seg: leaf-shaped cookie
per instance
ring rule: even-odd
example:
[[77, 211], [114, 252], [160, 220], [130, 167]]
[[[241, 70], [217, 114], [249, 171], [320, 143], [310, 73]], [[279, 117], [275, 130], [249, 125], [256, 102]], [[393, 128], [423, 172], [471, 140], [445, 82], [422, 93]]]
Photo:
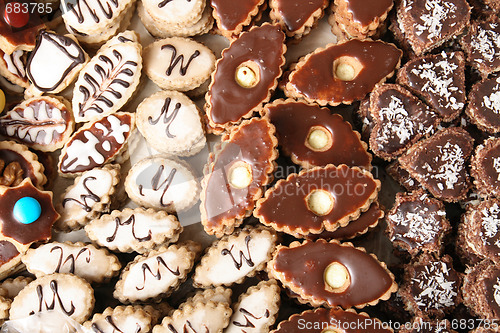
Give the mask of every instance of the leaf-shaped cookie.
[[105, 44], [84, 68], [80, 73], [73, 92], [73, 110], [76, 122], [85, 122], [93, 119], [111, 114], [119, 110], [127, 101], [132, 95], [139, 83], [142, 66], [142, 48], [139, 43], [132, 41], [127, 41], [123, 43], [111, 43]]
[[69, 106], [69, 102], [61, 98], [57, 98], [45, 96], [28, 99], [15, 107], [4, 116], [0, 118], [0, 134], [13, 139], [35, 149], [47, 152], [51, 152], [61, 148], [68, 139], [72, 132], [74, 127], [73, 117]]

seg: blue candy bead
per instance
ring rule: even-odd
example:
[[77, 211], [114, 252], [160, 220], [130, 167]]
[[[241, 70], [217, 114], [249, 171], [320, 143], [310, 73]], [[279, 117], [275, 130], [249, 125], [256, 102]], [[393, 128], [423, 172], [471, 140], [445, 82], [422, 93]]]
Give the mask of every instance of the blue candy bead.
[[41, 215], [41, 206], [39, 202], [35, 199], [31, 197], [23, 197], [16, 202], [14, 206], [13, 213], [14, 218], [19, 222], [25, 224], [30, 224], [36, 221]]

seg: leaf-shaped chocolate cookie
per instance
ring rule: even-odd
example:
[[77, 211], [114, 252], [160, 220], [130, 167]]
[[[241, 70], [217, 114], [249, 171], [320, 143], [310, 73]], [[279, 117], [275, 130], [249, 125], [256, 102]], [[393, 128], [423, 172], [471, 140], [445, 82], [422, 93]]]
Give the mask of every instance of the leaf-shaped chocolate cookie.
[[327, 6], [329, 2], [328, 0], [322, 0], [306, 1], [296, 0], [292, 1], [288, 0], [271, 0], [269, 3], [271, 10], [270, 15], [274, 22], [280, 23], [287, 36], [299, 38], [308, 33], [317, 21], [323, 16], [324, 10]]
[[142, 65], [141, 46], [138, 42], [132, 41], [126, 41], [128, 42], [105, 44], [91, 60], [82, 70], [76, 83], [73, 92], [73, 110], [76, 122], [85, 122], [114, 113], [122, 107], [132, 95], [138, 85], [141, 74]]
[[16, 106], [4, 116], [0, 118], [0, 132], [1, 134], [38, 150], [49, 152], [54, 151], [62, 147], [72, 133], [74, 127], [74, 123], [71, 111], [69, 107], [69, 102], [61, 98], [43, 96], [29, 99]]
[[242, 31], [243, 27], [247, 26], [251, 23], [252, 17], [256, 16], [259, 12], [260, 7], [264, 2], [264, 0], [240, 0], [236, 1], [232, 0], [210, 0], [211, 4], [214, 9], [213, 14], [216, 20], [217, 26], [221, 34], [229, 38], [236, 36]]
[[328, 165], [324, 167], [318, 167], [295, 174], [289, 175], [287, 179], [278, 181], [275, 186], [267, 191], [263, 199], [258, 200], [254, 214], [263, 224], [271, 226], [276, 230], [295, 235], [307, 235], [311, 233], [318, 234], [324, 230], [333, 231], [340, 227], [347, 225], [349, 221], [358, 218], [361, 212], [367, 210], [373, 201], [377, 199], [381, 181], [374, 179], [371, 173], [356, 167], [350, 168], [345, 165], [338, 166]]
[[300, 297], [299, 301], [305, 301], [315, 306], [341, 307], [345, 309], [353, 307], [361, 308], [367, 305], [375, 305], [380, 300], [387, 300], [397, 289], [393, 274], [387, 270], [386, 265], [378, 260], [374, 255], [366, 253], [364, 249], [354, 247], [349, 243], [341, 244], [337, 241], [328, 242], [321, 239], [315, 242], [307, 241], [302, 243], [294, 242], [288, 247], [282, 246], [278, 247], [268, 265], [270, 275], [280, 280], [285, 287], [289, 288]]

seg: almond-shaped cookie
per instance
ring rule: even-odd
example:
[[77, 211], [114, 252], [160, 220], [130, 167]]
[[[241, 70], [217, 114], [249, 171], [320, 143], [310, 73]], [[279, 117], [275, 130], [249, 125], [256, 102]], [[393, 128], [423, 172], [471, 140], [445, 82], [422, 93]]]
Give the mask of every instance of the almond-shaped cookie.
[[262, 105], [268, 101], [277, 85], [285, 60], [284, 55], [286, 48], [284, 43], [285, 37], [279, 26], [266, 23], [259, 27], [254, 27], [249, 31], [244, 33], [222, 52], [222, 58], [218, 60], [206, 98], [206, 103], [205, 107], [209, 124], [214, 133], [220, 133], [229, 127], [239, 123], [242, 118], [250, 118], [254, 112], [259, 111]]
[[173, 91], [160, 91], [148, 97], [141, 102], [137, 108], [137, 127], [148, 143], [158, 151], [167, 154], [179, 156], [191, 156], [196, 154], [205, 146], [206, 140], [200, 115], [200, 111], [194, 102], [181, 92]]
[[135, 126], [135, 114], [122, 112], [120, 112], [106, 116], [91, 123], [87, 123], [74, 133], [69, 140], [64, 146], [59, 157], [58, 169], [60, 174], [65, 177], [74, 177], [94, 168], [102, 166], [112, 161], [119, 156], [126, 146], [127, 141], [131, 134]]
[[178, 212], [189, 209], [198, 201], [199, 191], [199, 184], [193, 172], [188, 164], [183, 161], [158, 155], [143, 159], [136, 163], [129, 172], [125, 181], [125, 188], [130, 199], [140, 205], [147, 207], [165, 210], [168, 212]]
[[491, 137], [482, 144], [476, 147], [474, 155], [471, 159], [471, 174], [474, 179], [474, 185], [481, 196], [488, 197], [493, 196], [500, 197], [500, 191], [499, 187], [500, 181], [500, 139]]
[[85, 244], [81, 242], [74, 243], [68, 242], [64, 243], [54, 242], [49, 243], [42, 245], [35, 249], [29, 249], [22, 259], [28, 271], [38, 277], [55, 273], [68, 273], [76, 275], [83, 278], [89, 282], [101, 283], [107, 281], [117, 274], [122, 267], [117, 257], [104, 249], [100, 249], [91, 244]]
[[140, 306], [118, 306], [114, 308], [108, 307], [101, 313], [97, 313], [93, 315], [92, 319], [82, 325], [90, 331], [101, 333], [111, 333], [115, 332], [126, 333], [149, 333], [153, 326], [153, 317]]
[[32, 98], [24, 101], [15, 107], [0, 118], [0, 133], [6, 137], [15, 140], [32, 148], [46, 152], [51, 152], [60, 148], [69, 140], [74, 128], [74, 121], [69, 102], [62, 98], [51, 97], [46, 96]]
[[246, 292], [239, 297], [238, 302], [233, 308], [233, 314], [231, 317], [229, 325], [224, 331], [226, 333], [260, 333], [269, 332], [270, 327], [273, 326], [280, 307], [280, 288], [275, 279], [265, 281], [261, 281], [258, 285], [250, 287]]
[[137, 41], [127, 41], [126, 42], [105, 44], [87, 64], [83, 67], [75, 84], [72, 101], [73, 111], [76, 122], [85, 122], [94, 120], [114, 113], [120, 109], [134, 93], [140, 81], [142, 65], [142, 47]]
[[500, 132], [500, 77], [490, 77], [474, 84], [468, 96], [469, 103], [466, 109], [466, 113], [470, 121], [480, 128], [482, 130], [492, 134]]
[[94, 219], [84, 227], [87, 235], [92, 241], [113, 251], [146, 253], [153, 249], [162, 245], [167, 245], [171, 243], [175, 243], [183, 229], [176, 217], [164, 211], [156, 211], [152, 209], [137, 208], [135, 209], [126, 208], [122, 210], [116, 210], [109, 214], [102, 215], [99, 219]]
[[2, 324], [7, 320], [9, 319], [9, 312], [11, 305], [11, 300], [7, 298], [0, 296], [0, 324]]
[[201, 203], [200, 207], [202, 223], [206, 232], [220, 237], [225, 234], [231, 234], [235, 227], [240, 225], [245, 217], [250, 216], [255, 206], [256, 200], [262, 197], [263, 187], [271, 182], [277, 156], [277, 140], [274, 135], [275, 129], [266, 118], [255, 118], [243, 122], [222, 139], [222, 147], [212, 156], [213, 160], [208, 166], [208, 172], [202, 182]]
[[39, 33], [36, 45], [29, 57], [26, 67], [27, 75], [31, 84], [27, 91], [28, 95], [38, 96], [47, 93], [55, 94], [62, 91], [75, 79], [79, 72], [90, 59], [87, 54], [79, 45], [74, 36], [69, 34], [64, 36], [44, 30]]
[[163, 318], [162, 323], [154, 327], [152, 332], [155, 333], [190, 332], [211, 332], [222, 333], [225, 327], [227, 327], [232, 311], [228, 304], [224, 303], [217, 303], [210, 301], [206, 303], [200, 302], [193, 305], [188, 304], [179, 309], [174, 311], [170, 316]]
[[441, 130], [429, 138], [421, 141], [414, 145], [404, 154], [398, 159], [402, 167], [425, 188], [437, 198], [449, 202], [454, 202], [464, 199], [470, 187], [469, 177], [466, 166], [473, 149], [473, 139], [464, 129], [457, 127], [451, 127]]
[[277, 234], [273, 231], [262, 227], [256, 228], [252, 227], [248, 227], [226, 236], [214, 242], [207, 250], [200, 263], [196, 268], [193, 278], [193, 284], [198, 287], [225, 286], [242, 283], [246, 277], [254, 276], [258, 272], [265, 269], [266, 262], [270, 259], [275, 247], [277, 239]]
[[113, 195], [116, 192], [119, 181], [120, 169], [119, 165], [108, 165], [102, 168], [96, 168], [86, 172], [76, 178], [73, 184], [66, 189], [65, 193], [61, 196], [60, 203], [57, 208], [61, 215], [60, 219], [57, 223], [56, 228], [60, 230], [65, 230], [80, 229], [93, 219], [98, 218], [101, 214], [109, 211]]
[[353, 130], [351, 125], [338, 114], [332, 114], [328, 108], [322, 108], [315, 104], [289, 99], [285, 100], [279, 99], [264, 106], [264, 112], [276, 128], [279, 144], [285, 154], [290, 155], [293, 162], [305, 168], [310, 168], [316, 166], [326, 166], [327, 164], [357, 166], [371, 170], [371, 156], [367, 151], [367, 145], [361, 139], [359, 133]]
[[44, 173], [45, 169], [43, 165], [38, 160], [37, 155], [30, 151], [27, 146], [11, 141], [0, 141], [0, 186], [17, 186], [25, 179], [29, 179], [33, 185], [40, 189], [46, 184], [47, 178]]
[[306, 241], [302, 243], [294, 242], [288, 247], [279, 245], [273, 255], [273, 259], [268, 263], [268, 267], [270, 276], [280, 280], [283, 285], [299, 296], [298, 300], [303, 303], [308, 303], [316, 307], [324, 305], [332, 308], [339, 307], [346, 309], [353, 307], [362, 308], [367, 305], [375, 305], [381, 300], [387, 300], [393, 292], [397, 291], [397, 285], [394, 279], [394, 275], [389, 271], [384, 263], [379, 261], [374, 254], [369, 254], [362, 248], [356, 248], [350, 243], [340, 243], [334, 240], [329, 242], [321, 239], [314, 242]]
[[323, 16], [325, 8], [328, 6], [329, 0], [318, 0], [303, 2], [304, 1], [272, 0], [268, 3], [271, 9], [270, 16], [273, 22], [279, 23], [283, 30], [284, 30], [288, 37], [301, 38], [310, 32], [319, 19]]
[[5, 52], [0, 49], [0, 75], [2, 76], [11, 83], [20, 87], [25, 88], [29, 87], [29, 82], [26, 73], [26, 68], [27, 52], [21, 50], [17, 50], [10, 54], [3, 53]]
[[175, 244], [168, 247], [164, 246], [157, 250], [152, 251], [146, 255], [139, 255], [131, 262], [126, 267], [122, 272], [120, 278], [115, 287], [113, 296], [123, 303], [142, 301], [153, 299], [159, 299], [168, 296], [184, 282], [192, 268], [198, 254], [201, 250], [201, 246], [198, 243], [192, 242], [181, 244]]
[[2, 295], [7, 298], [12, 299], [19, 294], [19, 292], [23, 289], [30, 283], [35, 279], [25, 276], [18, 276], [14, 278], [10, 278], [3, 280], [0, 284], [0, 288]]
[[213, 51], [204, 45], [189, 38], [173, 37], [155, 41], [144, 49], [144, 66], [147, 76], [161, 88], [166, 89], [182, 91], [188, 91], [198, 87], [208, 80], [215, 67], [215, 63], [216, 59]]
[[230, 306], [231, 302], [232, 291], [230, 288], [226, 288], [219, 286], [215, 288], [204, 289], [197, 292], [194, 296], [190, 297], [178, 307], [181, 309], [185, 306], [190, 305], [194, 306], [198, 303], [206, 303], [210, 302], [219, 303], [224, 303]]
[[95, 303], [94, 292], [90, 284], [83, 279], [74, 275], [68, 274], [55, 273], [38, 278], [25, 287], [14, 299], [10, 311], [10, 319], [18, 319], [27, 317], [36, 313], [49, 311], [51, 310], [60, 312], [68, 316], [79, 323], [83, 323], [91, 314]]
[[147, 12], [151, 17], [155, 21], [160, 25], [172, 26], [181, 28], [194, 22], [198, 21], [201, 17], [205, 7], [207, 5], [207, 1], [203, 0], [142, 0], [142, 4]]
[[251, 24], [253, 18], [258, 15], [265, 0], [240, 0], [236, 2], [229, 0], [210, 0], [210, 3], [214, 10], [213, 15], [216, 21], [218, 32], [229, 39], [239, 35], [245, 27]]
[[356, 167], [350, 168], [345, 165], [338, 166], [328, 165], [324, 167], [318, 167], [291, 174], [285, 179], [280, 180], [271, 188], [266, 191], [264, 198], [258, 200], [254, 215], [264, 224], [272, 227], [276, 230], [298, 236], [308, 235], [309, 233], [318, 234], [324, 230], [334, 231], [340, 227], [348, 225], [349, 221], [357, 219], [361, 213], [369, 208], [372, 202], [377, 199], [381, 184], [379, 180], [374, 179], [371, 173]]

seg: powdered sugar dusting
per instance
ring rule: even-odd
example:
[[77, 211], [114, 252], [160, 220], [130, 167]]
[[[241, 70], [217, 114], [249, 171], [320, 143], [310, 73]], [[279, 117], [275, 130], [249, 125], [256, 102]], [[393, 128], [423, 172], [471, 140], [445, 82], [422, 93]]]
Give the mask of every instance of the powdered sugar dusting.
[[418, 285], [418, 287], [422, 290], [419, 294], [414, 296], [418, 306], [425, 309], [440, 309], [453, 306], [456, 303], [454, 299], [457, 295], [455, 281], [449, 281], [450, 270], [445, 262], [433, 262], [425, 266], [423, 271], [419, 272], [415, 278], [412, 278], [412, 282]]
[[492, 63], [496, 58], [500, 56], [500, 33], [493, 31], [498, 27], [498, 23], [489, 23], [487, 29], [485, 29], [479, 25], [476, 33], [473, 37], [471, 41], [470, 46], [474, 51], [480, 54], [481, 58], [476, 58], [473, 60], [481, 64], [485, 61]]
[[423, 34], [424, 32], [428, 33], [427, 39], [432, 40], [440, 38], [443, 27], [443, 21], [449, 18], [455, 17], [454, 13], [456, 10], [456, 6], [452, 3], [447, 1], [437, 0], [427, 0], [425, 4], [426, 13], [420, 16], [421, 23], [417, 23], [415, 26], [416, 30], [416, 34], [419, 36]]
[[494, 241], [491, 239], [498, 238], [497, 235], [500, 229], [500, 208], [495, 202], [494, 204], [481, 210], [481, 216], [482, 214], [481, 222], [482, 228], [480, 234], [480, 236], [483, 242], [488, 245], [500, 247], [500, 239], [497, 239]]

